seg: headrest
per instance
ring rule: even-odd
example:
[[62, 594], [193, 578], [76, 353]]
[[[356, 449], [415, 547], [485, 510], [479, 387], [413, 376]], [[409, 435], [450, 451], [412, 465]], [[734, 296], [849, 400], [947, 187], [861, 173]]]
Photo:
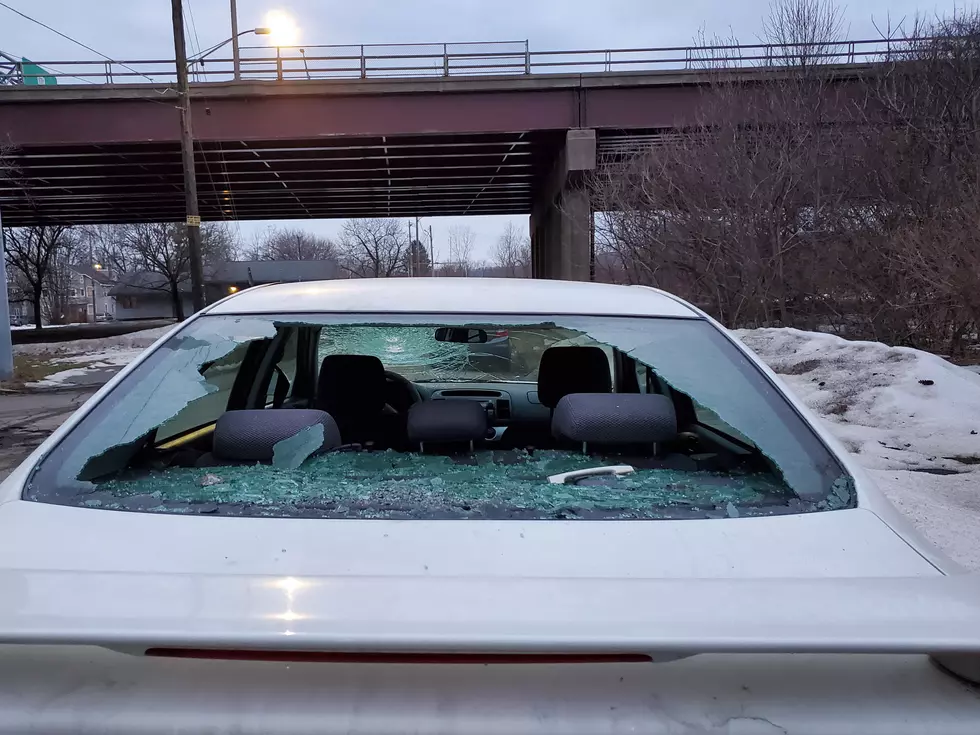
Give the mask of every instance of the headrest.
[[488, 419], [486, 410], [479, 402], [466, 400], [442, 400], [419, 403], [412, 406], [408, 412], [407, 427], [409, 441], [413, 443], [433, 442], [437, 443], [460, 442], [469, 442], [485, 439], [488, 431]]
[[285, 409], [263, 409], [257, 410], [233, 410], [225, 413], [217, 420], [213, 436], [212, 454], [219, 460], [243, 462], [272, 462], [275, 444], [294, 436], [304, 429], [318, 424], [323, 426], [323, 443], [320, 452], [341, 446], [340, 432], [335, 421], [328, 413], [317, 410]]
[[558, 438], [584, 443], [605, 444], [652, 444], [673, 439], [677, 434], [677, 422], [674, 406], [668, 397], [657, 394], [607, 394], [580, 393], [564, 396], [555, 408], [552, 424], [552, 432]]
[[386, 381], [383, 364], [378, 357], [365, 355], [328, 355], [323, 359], [319, 376], [316, 403], [317, 407], [334, 415], [342, 417], [352, 413], [369, 412], [379, 412], [385, 407]]
[[542, 354], [538, 372], [538, 399], [544, 406], [554, 409], [563, 397], [572, 393], [609, 393], [612, 389], [612, 383], [607, 355], [601, 348], [594, 346], [551, 347]]

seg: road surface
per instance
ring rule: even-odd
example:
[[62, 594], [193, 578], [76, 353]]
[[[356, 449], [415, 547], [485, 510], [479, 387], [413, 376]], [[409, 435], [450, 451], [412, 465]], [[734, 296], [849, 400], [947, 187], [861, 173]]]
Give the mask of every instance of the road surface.
[[56, 392], [8, 393], [0, 395], [0, 481], [4, 478], [38, 445], [93, 394], [100, 386], [91, 386], [72, 390]]

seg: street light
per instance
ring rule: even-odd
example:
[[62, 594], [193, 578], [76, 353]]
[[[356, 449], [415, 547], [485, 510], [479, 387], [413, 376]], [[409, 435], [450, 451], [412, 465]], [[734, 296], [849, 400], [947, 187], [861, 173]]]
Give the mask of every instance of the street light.
[[[231, 37], [213, 46], [200, 54], [196, 57], [188, 60], [188, 64], [192, 66], [197, 63], [204, 65], [204, 59], [219, 49], [230, 43], [235, 42], [242, 36], [250, 34], [261, 35], [271, 35], [273, 32], [272, 28], [260, 26], [237, 33]], [[236, 42], [233, 57], [234, 77], [236, 81], [240, 79], [240, 60]]]
[[293, 17], [284, 11], [278, 10], [273, 10], [268, 13], [264, 20], [266, 25], [270, 29], [272, 37], [272, 44], [277, 47], [292, 46], [297, 44], [299, 37], [299, 29]]

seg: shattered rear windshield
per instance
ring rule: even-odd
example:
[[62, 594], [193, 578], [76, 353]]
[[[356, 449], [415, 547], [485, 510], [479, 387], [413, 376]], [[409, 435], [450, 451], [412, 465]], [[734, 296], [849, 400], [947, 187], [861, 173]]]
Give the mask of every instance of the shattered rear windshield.
[[[348, 315], [205, 316], [189, 323], [138, 366], [44, 458], [25, 489], [26, 500], [112, 510], [236, 516], [380, 519], [648, 520], [682, 518], [724, 518], [833, 510], [854, 505], [851, 479], [765, 376], [723, 335], [704, 320], [627, 317], [540, 317], [441, 315]], [[671, 418], [670, 431], [655, 442], [633, 440], [629, 432], [610, 442], [599, 435], [572, 442], [553, 426], [555, 402], [567, 393], [609, 391], [623, 407], [651, 393]], [[485, 434], [456, 437], [451, 431], [434, 442], [414, 440], [409, 419], [416, 404], [474, 402], [487, 426]], [[550, 350], [550, 370], [542, 374], [542, 356]], [[615, 414], [590, 418], [616, 424]]]

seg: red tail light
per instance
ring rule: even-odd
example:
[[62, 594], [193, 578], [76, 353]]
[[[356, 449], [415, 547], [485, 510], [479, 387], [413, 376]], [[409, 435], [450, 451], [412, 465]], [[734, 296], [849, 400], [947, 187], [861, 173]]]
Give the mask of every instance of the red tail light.
[[505, 330], [499, 330], [494, 333], [494, 337], [497, 338], [509, 337], [509, 331]]

